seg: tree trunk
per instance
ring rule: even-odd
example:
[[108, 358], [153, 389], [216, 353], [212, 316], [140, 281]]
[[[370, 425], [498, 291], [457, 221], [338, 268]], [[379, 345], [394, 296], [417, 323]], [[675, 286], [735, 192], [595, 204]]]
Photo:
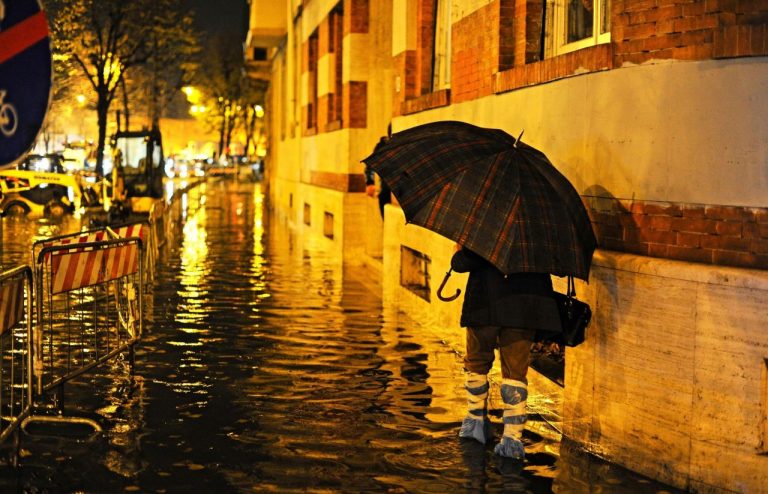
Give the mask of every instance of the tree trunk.
[[[121, 81], [123, 100], [123, 104], [125, 119], [124, 118], [125, 126], [125, 131], [130, 131], [130, 119], [129, 102], [127, 90], [126, 85], [125, 78], [121, 76]], [[119, 127], [119, 121], [118, 124]]]
[[244, 153], [246, 157], [250, 156], [250, 147], [253, 136], [255, 125], [255, 121], [256, 119], [255, 110], [250, 107], [246, 109], [245, 117], [246, 139]]
[[228, 150], [228, 154], [231, 154], [231, 137], [234, 127], [236, 123], [234, 114], [228, 117], [228, 121], [226, 137], [226, 144], [225, 148]]
[[96, 160], [96, 173], [99, 175], [103, 175], [103, 157], [105, 148], [109, 106], [108, 94], [102, 90], [98, 91], [97, 108], [97, 116], [98, 134]]
[[224, 144], [226, 128], [226, 116], [222, 116], [221, 126], [219, 134], [218, 153], [217, 159], [220, 159], [224, 148]]

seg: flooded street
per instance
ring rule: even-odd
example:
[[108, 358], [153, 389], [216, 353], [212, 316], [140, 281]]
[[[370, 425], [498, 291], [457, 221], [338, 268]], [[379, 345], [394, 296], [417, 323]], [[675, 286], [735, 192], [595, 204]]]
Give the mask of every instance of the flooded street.
[[[382, 306], [381, 289], [365, 268], [345, 266], [329, 239], [306, 236], [268, 214], [260, 184], [219, 181], [200, 185], [183, 197], [184, 221], [176, 225], [163, 252], [146, 312], [145, 332], [137, 348], [134, 375], [122, 358], [66, 385], [65, 413], [95, 419], [104, 429], [99, 434], [70, 429], [29, 431], [21, 436], [19, 467], [0, 466], [0, 492], [168, 493], [323, 492], [536, 492], [676, 492], [666, 487], [584, 455], [565, 442], [526, 431], [527, 462], [504, 461], [493, 455], [493, 446], [458, 440], [457, 433], [465, 408], [461, 357], [392, 308]], [[58, 221], [3, 219], [2, 269], [29, 262], [31, 241], [78, 229], [79, 221], [69, 218]], [[495, 409], [495, 434], [501, 435], [500, 410]]]

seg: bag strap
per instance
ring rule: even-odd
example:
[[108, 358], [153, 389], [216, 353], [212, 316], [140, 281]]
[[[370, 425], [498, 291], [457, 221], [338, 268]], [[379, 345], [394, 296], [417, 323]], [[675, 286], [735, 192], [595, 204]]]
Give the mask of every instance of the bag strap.
[[567, 295], [569, 299], [574, 298], [576, 297], [575, 282], [574, 277], [569, 275], [568, 278], [568, 282]]

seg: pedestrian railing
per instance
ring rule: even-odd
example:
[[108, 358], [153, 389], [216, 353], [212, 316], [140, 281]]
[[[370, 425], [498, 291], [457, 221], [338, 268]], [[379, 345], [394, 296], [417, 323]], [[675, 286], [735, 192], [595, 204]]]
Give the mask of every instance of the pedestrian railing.
[[33, 313], [32, 298], [33, 290], [32, 269], [25, 265], [0, 273], [0, 444], [12, 437], [18, 438], [18, 430], [23, 420], [30, 414], [32, 405], [32, 317]]

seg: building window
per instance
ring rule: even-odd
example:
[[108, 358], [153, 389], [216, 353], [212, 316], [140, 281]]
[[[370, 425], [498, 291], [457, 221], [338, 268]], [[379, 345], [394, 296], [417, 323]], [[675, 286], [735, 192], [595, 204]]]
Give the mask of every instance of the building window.
[[432, 92], [448, 88], [450, 87], [451, 45], [451, 0], [436, 0], [435, 10], [436, 14], [435, 19], [435, 31], [433, 51], [433, 67]]
[[331, 91], [329, 95], [328, 118], [329, 122], [342, 121], [342, 98], [343, 40], [343, 3], [339, 3], [330, 14], [329, 25], [329, 52], [333, 54], [333, 63], [330, 69], [333, 73], [329, 79], [332, 84]]
[[304, 203], [303, 216], [303, 221], [305, 225], [311, 225], [311, 207], [308, 203]]
[[255, 47], [252, 49], [253, 61], [267, 61], [267, 59], [268, 53], [266, 48], [259, 47]]
[[610, 11], [609, 0], [556, 0], [554, 7], [554, 45], [555, 55], [561, 54], [596, 45], [610, 42]]
[[315, 129], [317, 125], [318, 81], [318, 44], [319, 38], [317, 30], [309, 37], [308, 44], [308, 82], [307, 91], [308, 95], [307, 114], [307, 129]]
[[324, 236], [330, 239], [334, 239], [334, 218], [333, 214], [326, 211], [324, 214], [324, 221], [323, 232]]
[[431, 259], [423, 253], [405, 246], [401, 246], [401, 262], [400, 285], [426, 301], [430, 302], [430, 269]]

